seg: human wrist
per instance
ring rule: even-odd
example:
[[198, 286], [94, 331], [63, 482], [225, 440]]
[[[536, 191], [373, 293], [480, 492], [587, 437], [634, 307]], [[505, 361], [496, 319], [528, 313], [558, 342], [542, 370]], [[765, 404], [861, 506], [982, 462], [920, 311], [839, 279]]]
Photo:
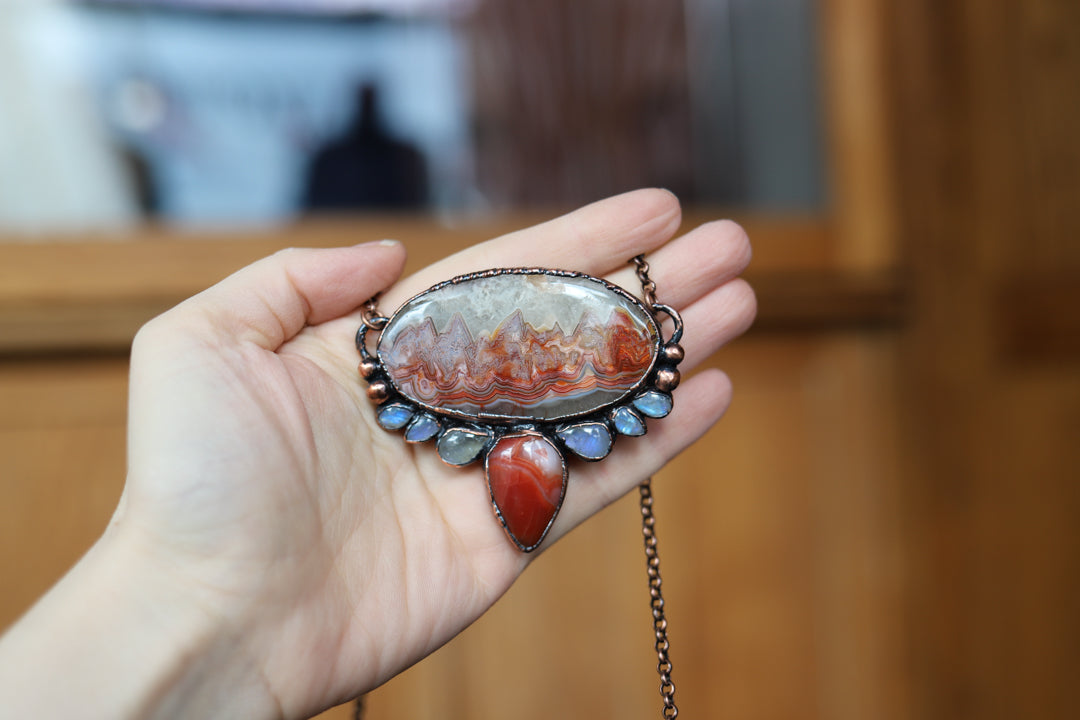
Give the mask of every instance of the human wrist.
[[130, 533], [113, 526], [62, 580], [0, 639], [0, 710], [18, 717], [147, 718], [278, 717], [282, 716], [245, 642], [242, 619], [187, 584]]

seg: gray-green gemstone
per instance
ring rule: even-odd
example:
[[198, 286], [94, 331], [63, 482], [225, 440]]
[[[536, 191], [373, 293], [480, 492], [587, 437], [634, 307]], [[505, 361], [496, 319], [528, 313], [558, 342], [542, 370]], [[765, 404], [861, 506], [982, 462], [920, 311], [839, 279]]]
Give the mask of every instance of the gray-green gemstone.
[[449, 464], [457, 466], [469, 464], [479, 457], [490, 438], [490, 434], [476, 430], [464, 428], [451, 428], [442, 434], [437, 443], [437, 450], [441, 458]]

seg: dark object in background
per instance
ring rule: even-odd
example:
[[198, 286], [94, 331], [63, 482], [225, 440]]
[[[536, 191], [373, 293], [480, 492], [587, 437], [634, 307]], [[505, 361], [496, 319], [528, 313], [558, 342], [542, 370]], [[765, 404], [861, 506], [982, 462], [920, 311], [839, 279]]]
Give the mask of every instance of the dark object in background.
[[354, 120], [341, 138], [332, 141], [316, 153], [309, 171], [302, 205], [306, 210], [333, 211], [364, 209], [414, 209], [428, 204], [428, 185], [426, 163], [421, 153], [413, 146], [391, 136], [383, 126], [378, 113], [376, 88], [367, 84], [359, 92]]
[[473, 77], [476, 162], [480, 192], [495, 207], [571, 207], [638, 187], [659, 186], [673, 191], [685, 202], [696, 201], [684, 3], [667, 0], [588, 0], [502, 0], [480, 3], [469, 21]]
[[151, 164], [140, 150], [129, 146], [121, 146], [119, 151], [123, 162], [133, 183], [136, 206], [143, 217], [154, 217], [161, 211], [160, 192], [155, 180]]

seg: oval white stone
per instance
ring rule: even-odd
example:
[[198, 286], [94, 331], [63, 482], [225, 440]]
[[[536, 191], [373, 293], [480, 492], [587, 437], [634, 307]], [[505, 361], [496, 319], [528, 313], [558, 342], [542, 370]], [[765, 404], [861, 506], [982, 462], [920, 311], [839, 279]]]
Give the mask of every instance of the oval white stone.
[[408, 301], [389, 321], [379, 340], [377, 353], [393, 385], [402, 395], [434, 412], [488, 421], [555, 420], [587, 414], [623, 400], [638, 389], [655, 364], [659, 348], [659, 330], [653, 317], [635, 297], [604, 281], [581, 274], [531, 270], [503, 270], [457, 278], [434, 287]]

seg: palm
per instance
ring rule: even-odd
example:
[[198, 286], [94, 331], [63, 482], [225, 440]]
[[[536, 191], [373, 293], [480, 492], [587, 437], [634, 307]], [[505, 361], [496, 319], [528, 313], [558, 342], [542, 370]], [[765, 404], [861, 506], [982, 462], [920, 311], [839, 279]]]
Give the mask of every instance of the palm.
[[[254, 303], [251, 312], [200, 308], [198, 297], [172, 313], [201, 313], [202, 324], [160, 321], [142, 333], [133, 358], [131, 471], [123, 514], [214, 601], [270, 630], [250, 639], [268, 682], [286, 707], [304, 713], [341, 701], [384, 680], [449, 639], [489, 607], [523, 570], [528, 560], [507, 541], [493, 515], [479, 468], [452, 469], [439, 461], [430, 447], [411, 447], [378, 427], [355, 370], [357, 357], [350, 340], [360, 321], [356, 312], [338, 317], [383, 286], [374, 280], [357, 298], [329, 300], [321, 310], [310, 296], [303, 299], [303, 329], [292, 327], [272, 301]], [[562, 251], [573, 250], [579, 263], [559, 255], [558, 247], [507, 237], [458, 255], [397, 285], [382, 302], [389, 308], [442, 278], [494, 265], [571, 266], [600, 275], [618, 270], [629, 256], [663, 243], [674, 230], [678, 216], [643, 231], [643, 222], [656, 219], [660, 197], [652, 197], [653, 208], [630, 208], [644, 218], [619, 218], [628, 208], [599, 203], [546, 230], [567, 233], [580, 228], [583, 214], [606, 227], [625, 221], [627, 237], [585, 252], [568, 237]], [[670, 418], [683, 432], [657, 431], [620, 449], [605, 464], [574, 466], [572, 487], [548, 543], [617, 497], [709, 426], [725, 406], [726, 384], [715, 374], [694, 378], [699, 388]], [[746, 326], [754, 310], [745, 286], [732, 280], [746, 260], [730, 236], [714, 263], [692, 263], [701, 277], [667, 275], [673, 298], [683, 295], [691, 364]], [[673, 266], [679, 253], [700, 256], [701, 244], [717, 244], [699, 230], [665, 249]], [[725, 328], [694, 327], [700, 318], [726, 313]], [[614, 279], [629, 287], [626, 271]], [[665, 274], [657, 255], [656, 274]]]
[[[381, 680], [449, 638], [461, 625], [432, 621], [446, 602], [458, 602], [465, 623], [474, 618], [503, 592], [520, 569], [523, 560], [506, 542], [492, 516], [477, 470], [452, 470], [433, 458], [426, 448], [415, 449], [374, 426], [373, 414], [355, 371], [355, 352], [348, 342], [357, 322], [346, 318], [306, 329], [274, 353], [254, 345], [222, 354], [218, 348], [186, 352], [180, 370], [166, 370], [157, 399], [182, 418], [190, 408], [193, 421], [186, 427], [174, 425], [169, 430], [186, 438], [178, 457], [157, 455], [154, 465], [168, 469], [134, 476], [155, 478], [153, 483], [131, 483], [127, 492], [144, 518], [152, 517], [156, 536], [173, 546], [180, 537], [185, 562], [194, 557], [201, 585], [223, 595], [249, 597], [278, 622], [299, 624], [309, 629], [302, 637], [273, 650], [288, 659], [317, 648], [336, 647], [323, 667], [312, 666], [312, 677], [290, 676], [282, 679], [302, 687], [325, 683], [328, 703], [354, 692], [352, 676], [362, 666]], [[404, 607], [410, 614], [372, 629], [354, 620], [398, 615]], [[191, 446], [215, 448], [212, 467], [202, 453], [192, 461]], [[337, 678], [326, 678], [327, 667], [348, 668]], [[388, 657], [378, 649], [389, 646], [399, 651]], [[372, 548], [378, 548], [379, 562], [371, 563]]]

